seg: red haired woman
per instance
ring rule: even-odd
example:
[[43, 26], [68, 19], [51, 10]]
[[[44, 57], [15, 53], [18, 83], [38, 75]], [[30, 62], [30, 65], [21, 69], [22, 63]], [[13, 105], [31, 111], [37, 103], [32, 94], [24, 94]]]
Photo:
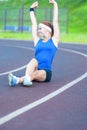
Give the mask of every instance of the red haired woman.
[[28, 86], [32, 85], [33, 83], [33, 81], [44, 82], [49, 82], [51, 80], [52, 74], [52, 64], [55, 54], [57, 50], [60, 38], [59, 30], [58, 17], [58, 5], [56, 1], [54, 0], [49, 0], [49, 3], [53, 5], [54, 10], [53, 17], [53, 25], [49, 22], [48, 21], [44, 21], [39, 24], [39, 26], [37, 26], [37, 22], [36, 17], [34, 11], [34, 9], [38, 7], [38, 2], [35, 2], [31, 5], [30, 10], [30, 15], [32, 26], [32, 34], [34, 42], [35, 54], [35, 58], [32, 59], [28, 64], [26, 70], [25, 75], [26, 76], [20, 77], [21, 78], [14, 76], [11, 72], [8, 77], [9, 79], [9, 84], [10, 86], [14, 86], [20, 83], [23, 83], [23, 85]]

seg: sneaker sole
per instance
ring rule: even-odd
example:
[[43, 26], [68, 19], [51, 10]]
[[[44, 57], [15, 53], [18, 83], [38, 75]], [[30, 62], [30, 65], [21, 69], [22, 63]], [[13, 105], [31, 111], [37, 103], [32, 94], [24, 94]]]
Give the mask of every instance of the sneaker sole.
[[23, 86], [24, 86], [28, 87], [33, 85], [33, 83], [31, 84], [24, 84], [23, 82]]
[[8, 76], [9, 86], [13, 86], [11, 84], [11, 74], [8, 74]]

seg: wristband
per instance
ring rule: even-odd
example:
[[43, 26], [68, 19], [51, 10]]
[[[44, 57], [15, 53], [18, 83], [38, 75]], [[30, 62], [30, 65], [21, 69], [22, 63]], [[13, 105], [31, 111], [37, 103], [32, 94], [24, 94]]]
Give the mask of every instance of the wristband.
[[34, 9], [34, 8], [30, 8], [30, 12], [35, 10]]

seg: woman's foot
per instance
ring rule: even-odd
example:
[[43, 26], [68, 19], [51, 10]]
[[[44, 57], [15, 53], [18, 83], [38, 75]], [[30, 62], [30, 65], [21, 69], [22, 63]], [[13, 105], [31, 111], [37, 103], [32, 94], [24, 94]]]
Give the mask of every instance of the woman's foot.
[[9, 86], [16, 86], [19, 82], [19, 78], [15, 76], [11, 73], [9, 73], [8, 76]]
[[33, 85], [32, 81], [31, 81], [29, 76], [25, 76], [24, 78], [23, 85], [25, 86], [29, 86]]

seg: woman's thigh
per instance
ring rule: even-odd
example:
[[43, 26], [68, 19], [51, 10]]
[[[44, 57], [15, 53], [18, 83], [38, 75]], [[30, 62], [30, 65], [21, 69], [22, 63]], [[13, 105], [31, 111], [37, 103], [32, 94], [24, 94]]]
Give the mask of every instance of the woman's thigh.
[[45, 81], [46, 77], [46, 73], [45, 70], [37, 70], [33, 73], [32, 77], [33, 78], [31, 79], [36, 81], [41, 82]]

